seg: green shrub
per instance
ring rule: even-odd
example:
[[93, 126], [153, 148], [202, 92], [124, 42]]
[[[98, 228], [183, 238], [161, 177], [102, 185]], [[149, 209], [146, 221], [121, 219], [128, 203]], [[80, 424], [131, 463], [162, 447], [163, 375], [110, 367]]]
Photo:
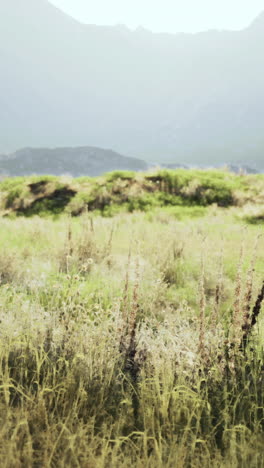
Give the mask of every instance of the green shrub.
[[106, 181], [109, 182], [113, 182], [119, 179], [124, 180], [131, 180], [135, 178], [136, 174], [135, 172], [131, 171], [115, 171], [108, 173], [106, 176]]
[[[139, 174], [129, 171], [115, 171], [98, 178], [83, 177], [67, 181], [64, 177], [46, 176], [36, 176], [5, 179], [0, 182], [1, 206], [3, 210], [8, 209], [10, 216], [13, 209], [14, 213], [31, 215], [36, 214], [44, 215], [53, 211], [57, 215], [66, 212], [77, 216], [87, 209], [108, 216], [119, 212], [148, 211], [160, 207], [206, 207], [210, 205], [216, 205], [220, 207], [243, 206], [248, 203], [263, 204], [264, 182], [263, 176], [245, 176], [233, 174], [227, 171], [209, 170], [180, 170], [161, 170], [151, 173]], [[66, 186], [73, 193], [65, 196], [61, 196]], [[261, 218], [249, 218], [247, 222], [261, 222]]]

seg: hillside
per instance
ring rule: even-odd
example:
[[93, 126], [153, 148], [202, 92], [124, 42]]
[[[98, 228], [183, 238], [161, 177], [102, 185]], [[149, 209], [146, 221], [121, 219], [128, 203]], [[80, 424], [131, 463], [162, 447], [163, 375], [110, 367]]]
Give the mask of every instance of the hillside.
[[0, 156], [0, 174], [11, 176], [21, 176], [35, 174], [35, 175], [42, 174], [62, 175], [67, 174], [74, 177], [83, 176], [95, 176], [100, 175], [105, 172], [109, 172], [115, 170], [147, 170], [147, 164], [139, 159], [126, 157], [110, 150], [93, 147], [80, 147], [76, 148], [56, 148], [52, 149], [46, 148], [26, 148], [6, 156]]
[[122, 171], [111, 172], [103, 176], [94, 178], [84, 177], [77, 178], [48, 176], [38, 176], [11, 178], [6, 178], [0, 182], [0, 216], [24, 216], [29, 217], [35, 215], [41, 216], [67, 214], [75, 217], [90, 211], [103, 216], [113, 216], [117, 214], [138, 211], [149, 212], [161, 208], [165, 214], [167, 209], [174, 216], [180, 219], [186, 216], [204, 216], [209, 208], [237, 208], [245, 221], [256, 223], [262, 223], [264, 219], [264, 176], [236, 174], [226, 171], [212, 170], [208, 171], [180, 169], [176, 170], [163, 170], [141, 173]]
[[262, 50], [264, 35], [264, 13], [244, 31], [212, 31], [196, 34], [154, 34], [143, 29], [131, 31], [125, 27], [103, 27], [80, 24], [44, 0], [11, 0], [0, 2], [0, 68], [1, 78], [0, 101], [0, 153], [8, 153], [22, 147], [66, 147], [90, 145], [100, 147], [113, 148], [121, 153], [156, 162], [170, 162], [182, 164], [207, 164], [241, 163], [264, 170], [264, 144], [263, 131], [264, 109], [264, 66]]

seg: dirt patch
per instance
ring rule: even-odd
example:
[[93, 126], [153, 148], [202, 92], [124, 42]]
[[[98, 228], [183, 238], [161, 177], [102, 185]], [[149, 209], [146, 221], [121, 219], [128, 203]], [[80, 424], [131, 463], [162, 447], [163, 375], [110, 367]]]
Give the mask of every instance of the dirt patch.
[[37, 183], [32, 183], [28, 185], [32, 194], [37, 195], [39, 195], [45, 193], [48, 183], [49, 182], [42, 180], [44, 181], [35, 182]]

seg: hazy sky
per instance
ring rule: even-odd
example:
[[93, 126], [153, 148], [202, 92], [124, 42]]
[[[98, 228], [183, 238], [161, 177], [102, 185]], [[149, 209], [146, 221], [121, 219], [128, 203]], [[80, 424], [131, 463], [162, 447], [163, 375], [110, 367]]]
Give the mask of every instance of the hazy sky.
[[242, 29], [247, 26], [260, 12], [264, 10], [264, 4], [263, 0], [48, 0], [74, 17], [85, 23], [105, 25], [125, 24], [132, 29], [142, 26], [153, 31], [164, 32], [195, 32], [210, 29]]

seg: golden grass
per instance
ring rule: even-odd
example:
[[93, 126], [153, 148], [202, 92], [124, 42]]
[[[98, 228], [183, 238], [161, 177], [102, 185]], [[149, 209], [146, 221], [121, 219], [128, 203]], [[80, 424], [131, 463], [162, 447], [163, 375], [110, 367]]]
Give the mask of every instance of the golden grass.
[[261, 311], [263, 301], [264, 241], [257, 226], [244, 228], [219, 210], [205, 218], [180, 222], [169, 216], [166, 221], [153, 213], [152, 217], [142, 213], [105, 218], [91, 218], [87, 213], [79, 219], [60, 218], [56, 221], [40, 218], [9, 220], [1, 219], [2, 242], [0, 252], [0, 372], [0, 467], [26, 467], [143, 467], [261, 467], [264, 448], [263, 419], [263, 342], [264, 332]]

